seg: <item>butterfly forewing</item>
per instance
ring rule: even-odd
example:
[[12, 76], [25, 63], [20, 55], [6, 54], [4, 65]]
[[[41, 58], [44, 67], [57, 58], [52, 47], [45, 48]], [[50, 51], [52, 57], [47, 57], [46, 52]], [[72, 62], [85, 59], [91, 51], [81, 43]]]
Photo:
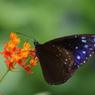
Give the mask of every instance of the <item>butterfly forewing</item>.
[[36, 51], [37, 55], [39, 58], [40, 63], [41, 65], [43, 74], [45, 79], [47, 83], [54, 85], [56, 85], [61, 84], [65, 82], [74, 74], [77, 69], [78, 68], [88, 61], [89, 58], [94, 54], [95, 50], [95, 35], [87, 34], [83, 34], [85, 35], [75, 35], [59, 38], [52, 40], [43, 44], [35, 44]]
[[72, 53], [76, 62], [74, 64], [75, 67], [79, 67], [85, 63], [86, 63], [89, 58], [92, 57], [93, 54], [94, 56], [95, 52], [95, 35], [87, 34], [83, 34], [85, 35], [74, 35], [60, 38], [52, 40], [44, 44], [54, 44], [62, 47], [66, 49], [66, 50], [70, 50]]

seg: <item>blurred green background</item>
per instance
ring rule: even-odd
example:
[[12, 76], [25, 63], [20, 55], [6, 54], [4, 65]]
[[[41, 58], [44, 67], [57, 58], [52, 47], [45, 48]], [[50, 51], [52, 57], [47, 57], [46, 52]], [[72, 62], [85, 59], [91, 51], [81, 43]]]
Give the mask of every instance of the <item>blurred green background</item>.
[[[95, 0], [0, 0], [0, 42], [1, 46], [0, 47], [0, 51], [3, 51], [4, 46], [3, 43], [4, 41], [8, 42], [9, 40], [9, 34], [12, 32], [30, 33], [32, 37], [34, 37], [38, 42], [43, 43], [52, 39], [64, 36], [76, 34], [95, 34]], [[52, 85], [48, 85], [44, 80], [39, 63], [31, 69], [34, 73], [32, 74], [27, 74], [25, 71], [16, 73], [14, 72], [9, 72], [4, 79], [0, 84], [0, 94], [7, 95], [95, 95], [95, 57], [94, 57], [89, 60], [89, 62], [77, 70], [77, 71], [72, 78], [71, 78], [65, 83], [61, 85], [54, 86]], [[5, 66], [3, 55], [0, 55], [0, 78], [6, 70], [6, 64]], [[19, 35], [22, 41], [22, 44], [30, 38], [24, 37], [26, 36]], [[30, 42], [33, 47], [33, 42]]]

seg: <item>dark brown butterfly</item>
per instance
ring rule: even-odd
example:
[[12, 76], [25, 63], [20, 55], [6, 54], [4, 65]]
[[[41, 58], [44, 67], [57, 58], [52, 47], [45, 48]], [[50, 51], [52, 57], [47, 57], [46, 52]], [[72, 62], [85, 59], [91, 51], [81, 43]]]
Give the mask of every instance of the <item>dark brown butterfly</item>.
[[36, 41], [34, 41], [34, 44], [36, 49], [36, 53], [39, 59], [42, 69], [43, 74], [46, 82], [49, 84], [53, 85], [57, 85], [61, 84], [65, 82], [72, 76], [73, 76], [73, 75], [78, 68], [88, 61], [88, 59], [94, 55], [95, 53], [95, 35], [89, 34], [83, 34], [79, 35], [75, 35], [59, 38], [49, 41], [43, 44], [40, 44]]

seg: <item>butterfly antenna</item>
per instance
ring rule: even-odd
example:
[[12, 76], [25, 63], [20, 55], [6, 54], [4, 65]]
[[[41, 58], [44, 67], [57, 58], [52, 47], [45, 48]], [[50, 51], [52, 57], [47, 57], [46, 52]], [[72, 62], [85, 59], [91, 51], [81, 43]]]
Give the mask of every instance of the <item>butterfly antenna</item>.
[[22, 33], [16, 32], [16, 34], [20, 34], [28, 37], [34, 39], [32, 40], [36, 41], [36, 39], [28, 35]]

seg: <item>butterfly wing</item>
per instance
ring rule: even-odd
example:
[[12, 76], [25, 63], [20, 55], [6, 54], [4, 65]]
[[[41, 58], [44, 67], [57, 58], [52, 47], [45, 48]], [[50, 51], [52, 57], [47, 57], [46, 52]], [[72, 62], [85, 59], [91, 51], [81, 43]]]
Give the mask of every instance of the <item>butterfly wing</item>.
[[36, 51], [37, 55], [39, 58], [39, 59], [42, 69], [43, 74], [46, 81], [48, 83], [52, 85], [57, 85], [61, 84], [65, 82], [74, 74], [77, 69], [78, 68], [88, 61], [89, 58], [94, 54], [95, 50], [95, 35], [85, 34], [83, 35], [75, 35], [59, 38], [55, 39], [45, 43], [45, 44], [40, 45], [36, 46]]
[[83, 34], [79, 35], [74, 35], [60, 38], [52, 40], [44, 44], [48, 45], [52, 44], [51, 45], [53, 44], [64, 48], [67, 50], [71, 51], [74, 57], [75, 62], [74, 65], [76, 68], [80, 67], [82, 65], [87, 62], [89, 58], [93, 56], [95, 53], [95, 35], [89, 34]]
[[52, 85], [56, 85], [61, 84], [67, 81], [74, 73], [76, 69], [72, 69], [74, 61], [74, 60], [73, 56], [71, 52], [64, 49], [65, 48], [60, 48], [56, 46], [55, 48], [51, 46], [45, 46], [47, 45], [43, 46], [42, 44], [43, 50], [41, 50], [42, 52], [41, 56], [39, 56], [39, 60], [41, 65], [44, 77], [47, 82], [48, 83]]

